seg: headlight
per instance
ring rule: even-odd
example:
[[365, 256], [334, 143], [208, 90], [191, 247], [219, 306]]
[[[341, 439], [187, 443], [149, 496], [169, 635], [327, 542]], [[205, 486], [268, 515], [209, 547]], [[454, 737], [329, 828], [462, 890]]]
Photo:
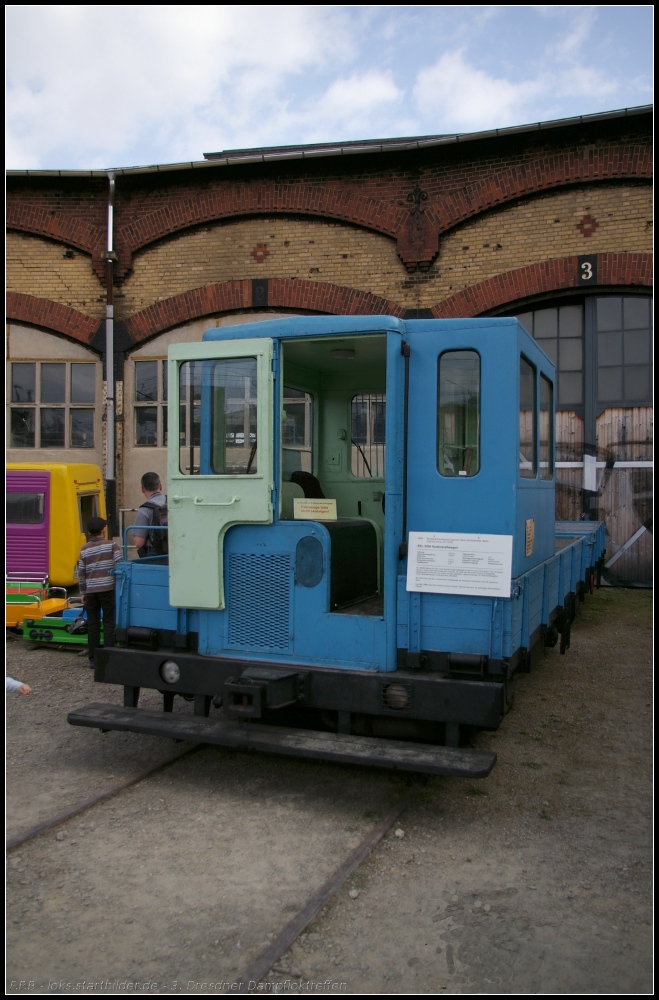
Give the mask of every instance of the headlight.
[[176, 684], [180, 679], [181, 674], [180, 669], [177, 663], [168, 659], [160, 666], [160, 674], [162, 678], [167, 684]]
[[401, 684], [390, 684], [385, 688], [384, 695], [385, 704], [392, 709], [403, 709], [408, 707], [410, 703], [410, 692], [408, 688]]

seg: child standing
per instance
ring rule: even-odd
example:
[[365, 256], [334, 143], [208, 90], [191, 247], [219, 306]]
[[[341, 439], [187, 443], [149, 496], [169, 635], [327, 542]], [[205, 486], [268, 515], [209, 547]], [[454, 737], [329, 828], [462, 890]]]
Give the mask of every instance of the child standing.
[[100, 639], [100, 613], [102, 609], [103, 615], [104, 646], [113, 646], [115, 642], [115, 587], [114, 568], [121, 558], [121, 552], [116, 542], [105, 539], [105, 531], [108, 521], [97, 516], [89, 519], [87, 526], [90, 539], [81, 549], [78, 567], [78, 577], [80, 593], [87, 612], [88, 636], [88, 654], [90, 667], [94, 667], [94, 655]]

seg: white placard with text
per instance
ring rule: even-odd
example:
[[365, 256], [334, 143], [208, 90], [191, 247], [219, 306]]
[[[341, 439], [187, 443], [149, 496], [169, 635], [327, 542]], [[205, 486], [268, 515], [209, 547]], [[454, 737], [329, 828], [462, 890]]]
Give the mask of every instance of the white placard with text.
[[407, 582], [406, 587], [407, 591], [494, 597], [510, 597], [512, 569], [512, 536], [486, 534], [409, 532]]

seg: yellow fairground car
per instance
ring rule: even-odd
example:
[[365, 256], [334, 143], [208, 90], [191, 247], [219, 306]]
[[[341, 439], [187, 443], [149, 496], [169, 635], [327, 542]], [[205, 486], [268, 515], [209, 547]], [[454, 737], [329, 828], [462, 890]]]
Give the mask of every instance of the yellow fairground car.
[[42, 463], [13, 463], [7, 465], [6, 487], [7, 491], [6, 570], [8, 580], [46, 582], [52, 587], [68, 587], [77, 584], [77, 564], [81, 547], [87, 540], [85, 530], [87, 521], [93, 516], [106, 516], [102, 476], [98, 466], [87, 464]]

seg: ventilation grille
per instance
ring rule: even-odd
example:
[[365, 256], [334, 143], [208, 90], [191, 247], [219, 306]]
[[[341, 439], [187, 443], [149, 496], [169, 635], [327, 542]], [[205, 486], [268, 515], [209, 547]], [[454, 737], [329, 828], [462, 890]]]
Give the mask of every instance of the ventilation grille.
[[[6, 572], [15, 577], [22, 576], [28, 579], [32, 578], [40, 579], [49, 576], [49, 542], [48, 535], [43, 532], [39, 535], [29, 535], [24, 526], [9, 525], [7, 530], [6, 549]], [[14, 531], [16, 527], [23, 528], [23, 537]]]
[[228, 644], [237, 648], [262, 648], [284, 650], [290, 649], [290, 590], [291, 570], [289, 556], [232, 554], [229, 559], [228, 618]]

